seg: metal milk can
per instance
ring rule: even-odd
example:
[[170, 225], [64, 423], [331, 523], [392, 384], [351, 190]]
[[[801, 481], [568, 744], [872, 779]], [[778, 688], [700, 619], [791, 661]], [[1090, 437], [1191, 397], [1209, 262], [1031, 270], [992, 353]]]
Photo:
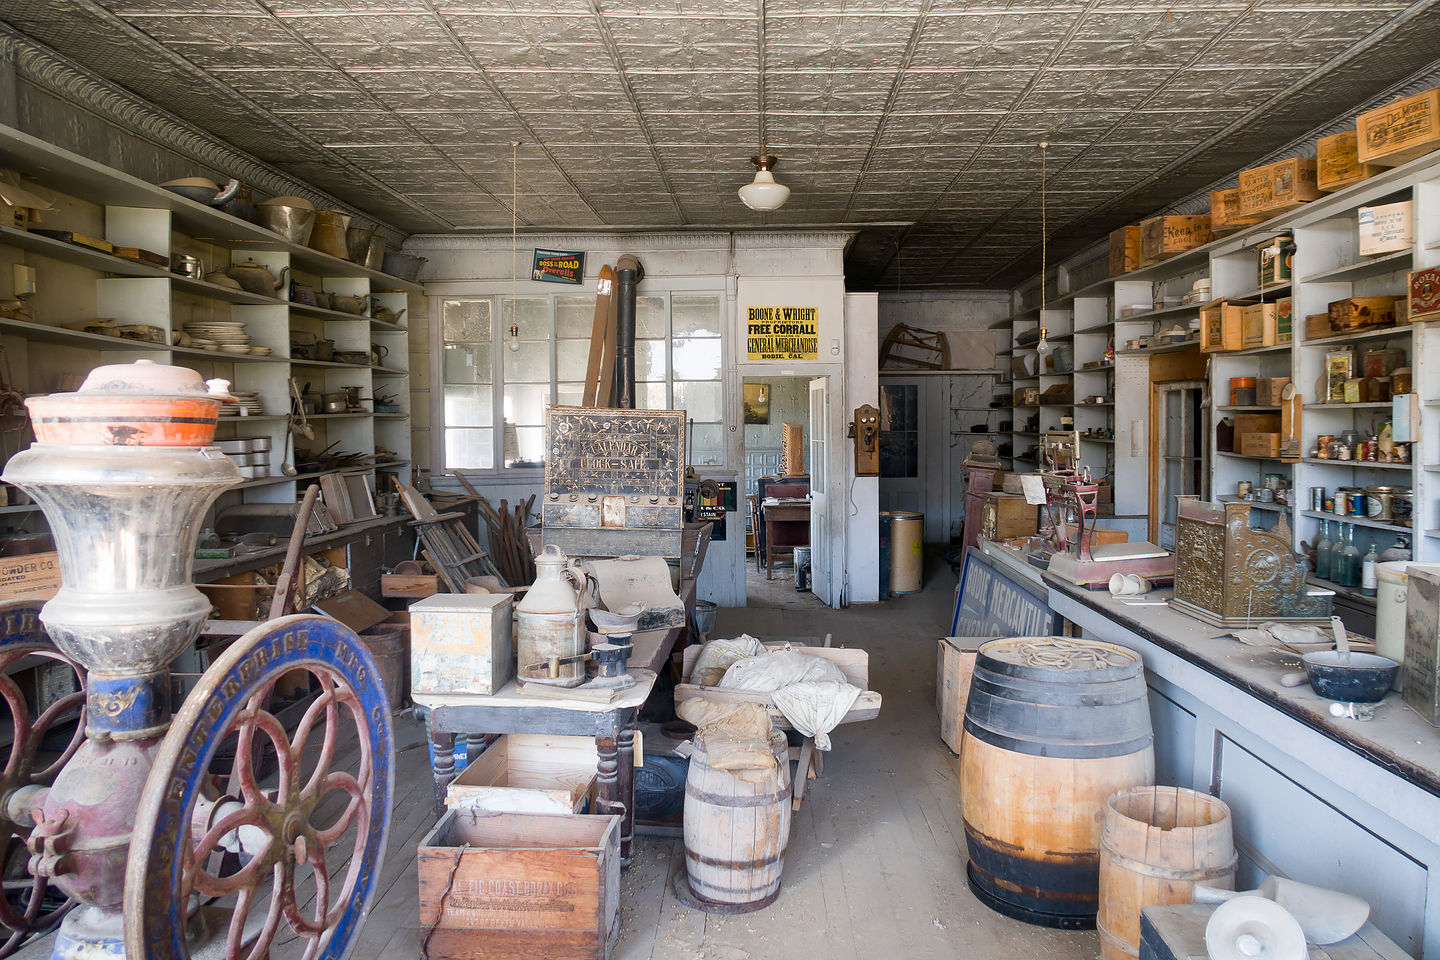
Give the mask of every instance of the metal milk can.
[[583, 602], [587, 586], [587, 574], [554, 544], [549, 544], [535, 560], [536, 580], [516, 606], [516, 641], [518, 676], [522, 682], [538, 682], [570, 687], [583, 683], [586, 678], [584, 662], [560, 664], [557, 672], [547, 668], [551, 658], [566, 658], [582, 655], [586, 650]]

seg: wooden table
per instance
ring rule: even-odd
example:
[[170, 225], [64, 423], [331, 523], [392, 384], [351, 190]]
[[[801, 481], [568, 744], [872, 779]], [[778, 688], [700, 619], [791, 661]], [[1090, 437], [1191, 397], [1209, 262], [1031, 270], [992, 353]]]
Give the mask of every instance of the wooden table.
[[637, 714], [653, 688], [657, 670], [664, 666], [683, 628], [638, 632], [633, 639], [635, 650], [629, 662], [630, 673], [638, 682], [607, 703], [528, 696], [521, 694], [514, 679], [493, 695], [415, 695], [415, 702], [431, 710], [429, 723], [434, 784], [434, 804], [437, 817], [445, 812], [446, 790], [457, 775], [452, 757], [455, 733], [476, 734], [527, 733], [594, 737], [598, 746], [597, 793], [601, 811], [622, 815], [621, 848], [622, 860], [628, 864], [634, 831], [634, 733]]
[[777, 558], [788, 554], [793, 561], [795, 546], [808, 546], [810, 531], [810, 503], [806, 501], [795, 501], [783, 500], [776, 503], [762, 504], [761, 508], [765, 526], [765, 543], [767, 580], [773, 577], [774, 562]]

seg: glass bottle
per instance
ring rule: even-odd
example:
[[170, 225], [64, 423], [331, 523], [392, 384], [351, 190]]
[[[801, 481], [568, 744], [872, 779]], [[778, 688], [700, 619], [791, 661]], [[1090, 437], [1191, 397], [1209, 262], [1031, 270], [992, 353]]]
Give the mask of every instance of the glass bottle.
[[1319, 526], [1319, 538], [1316, 543], [1315, 550], [1315, 576], [1320, 579], [1331, 580], [1331, 558], [1330, 554], [1332, 546], [1328, 521], [1321, 520]]
[[1363, 595], [1372, 597], [1377, 595], [1378, 579], [1377, 570], [1378, 556], [1373, 541], [1361, 561], [1361, 589]]
[[1330, 580], [1337, 584], [1343, 585], [1345, 539], [1344, 538], [1345, 530], [1351, 527], [1336, 520], [1335, 524], [1330, 556]]
[[1359, 587], [1361, 578], [1361, 554], [1355, 542], [1355, 525], [1348, 525], [1345, 534], [1345, 543], [1342, 555], [1343, 571], [1343, 580], [1339, 581], [1342, 586], [1353, 588]]

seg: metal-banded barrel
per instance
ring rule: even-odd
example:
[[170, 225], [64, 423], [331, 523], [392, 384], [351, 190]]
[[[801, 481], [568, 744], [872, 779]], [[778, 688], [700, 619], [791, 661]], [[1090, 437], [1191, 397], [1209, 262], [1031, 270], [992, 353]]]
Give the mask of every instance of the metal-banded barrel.
[[979, 648], [965, 715], [961, 759], [961, 796], [969, 859], [967, 872], [972, 889], [983, 902], [1005, 915], [1035, 924], [1074, 929], [1094, 927], [1098, 901], [1100, 835], [1107, 798], [1116, 791], [1154, 783], [1153, 739], [1142, 663], [1135, 652], [1110, 644], [1056, 637], [992, 640]]
[[779, 766], [779, 775], [753, 784], [727, 771], [713, 768], [703, 744], [696, 739], [686, 780], [683, 830], [687, 873], [693, 895], [710, 903], [750, 909], [765, 907], [778, 897], [790, 827], [792, 787], [785, 734], [772, 730], [770, 742]]

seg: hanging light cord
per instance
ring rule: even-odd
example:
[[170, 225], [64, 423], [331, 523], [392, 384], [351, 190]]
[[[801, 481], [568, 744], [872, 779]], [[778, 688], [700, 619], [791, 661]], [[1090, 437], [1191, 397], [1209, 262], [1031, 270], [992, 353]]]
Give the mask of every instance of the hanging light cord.
[[510, 331], [512, 349], [518, 349], [516, 342], [518, 338], [518, 141], [512, 141], [512, 300], [511, 304], [512, 320]]
[[1040, 297], [1040, 352], [1044, 352], [1046, 344], [1046, 336], [1045, 319], [1043, 315], [1046, 305], [1046, 278], [1048, 270], [1048, 232], [1046, 202], [1046, 194], [1048, 141], [1041, 141], [1039, 145], [1042, 151], [1041, 209], [1042, 219], [1042, 264]]

